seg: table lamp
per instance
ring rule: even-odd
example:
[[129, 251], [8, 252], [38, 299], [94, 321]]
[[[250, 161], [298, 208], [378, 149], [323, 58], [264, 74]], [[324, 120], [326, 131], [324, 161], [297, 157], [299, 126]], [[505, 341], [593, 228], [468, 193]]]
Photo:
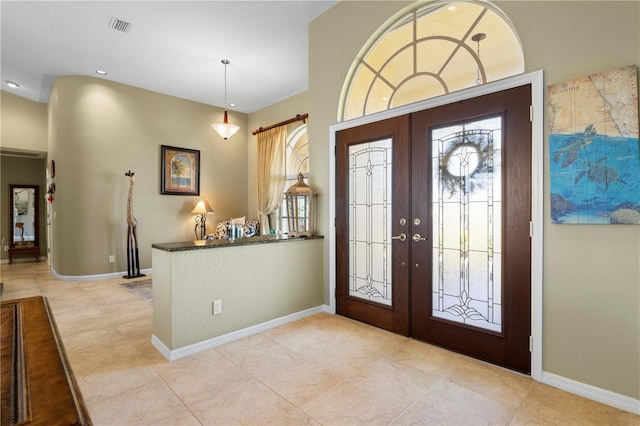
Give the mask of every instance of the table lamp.
[[200, 240], [204, 240], [206, 237], [206, 216], [210, 213], [215, 213], [206, 199], [201, 199], [190, 213], [195, 215], [195, 227], [194, 231], [197, 239]]

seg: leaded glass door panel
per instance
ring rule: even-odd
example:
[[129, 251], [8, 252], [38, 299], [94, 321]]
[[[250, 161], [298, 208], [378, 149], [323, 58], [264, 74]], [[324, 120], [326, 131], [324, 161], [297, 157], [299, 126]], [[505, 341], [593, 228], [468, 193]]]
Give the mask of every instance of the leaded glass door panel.
[[392, 199], [393, 145], [391, 137], [349, 146], [348, 151], [349, 197], [347, 206], [349, 213], [349, 275], [349, 296], [385, 305], [392, 306], [393, 298], [393, 285], [391, 265], [392, 257], [392, 236], [391, 229]]
[[432, 192], [431, 213], [433, 268], [431, 289], [432, 293], [431, 316], [500, 333], [502, 329], [500, 264], [501, 260], [501, 159], [502, 155], [501, 142], [503, 119], [501, 115], [472, 119], [431, 129], [430, 133], [432, 170], [431, 177]]
[[407, 221], [408, 213], [409, 117], [405, 116], [338, 132], [336, 157], [337, 183], [336, 217], [337, 239], [337, 283], [336, 296], [338, 313], [402, 334], [407, 334], [409, 330], [408, 286], [408, 268], [409, 242], [406, 238], [409, 228]]
[[531, 174], [530, 85], [412, 114], [412, 215], [420, 219], [420, 225], [414, 225], [411, 232], [421, 234], [426, 239], [411, 243], [412, 336], [442, 346], [523, 372], [530, 372], [529, 336], [530, 332], [530, 254]]

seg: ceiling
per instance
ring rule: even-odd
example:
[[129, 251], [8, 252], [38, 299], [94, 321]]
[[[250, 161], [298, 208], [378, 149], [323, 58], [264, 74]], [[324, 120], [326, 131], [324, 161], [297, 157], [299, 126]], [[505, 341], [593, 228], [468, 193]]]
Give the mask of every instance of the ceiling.
[[[64, 75], [85, 75], [117, 82], [219, 107], [224, 107], [224, 66], [220, 60], [227, 59], [231, 62], [227, 67], [227, 102], [238, 106], [228, 108], [244, 113], [251, 113], [306, 90], [308, 86], [308, 23], [338, 2], [329, 0], [309, 1], [96, 1], [2, 1], [0, 2], [1, 72], [2, 90], [39, 102], [47, 104], [54, 79]], [[130, 24], [126, 33], [110, 27], [113, 17]], [[6, 85], [7, 80], [19, 83], [20, 87], [14, 90]], [[95, 74], [98, 69], [107, 71], [106, 77]]]

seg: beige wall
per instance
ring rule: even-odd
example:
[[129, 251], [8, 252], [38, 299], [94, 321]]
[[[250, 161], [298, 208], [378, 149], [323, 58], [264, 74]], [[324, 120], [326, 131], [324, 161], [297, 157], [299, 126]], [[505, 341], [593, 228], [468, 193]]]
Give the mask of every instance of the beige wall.
[[[153, 248], [154, 276], [153, 280], [154, 298], [154, 334], [168, 349], [173, 350], [198, 343], [242, 329], [323, 305], [320, 263], [314, 260], [322, 255], [322, 239], [312, 239], [225, 246], [194, 250], [168, 252]], [[222, 300], [222, 314], [212, 316], [212, 304], [214, 300]], [[286, 267], [272, 259], [291, 259]]]
[[29, 100], [4, 91], [3, 90], [0, 94], [1, 116], [0, 114], [1, 138], [1, 145], [3, 149], [8, 149], [24, 151], [43, 152], [47, 152], [47, 105]]
[[[550, 225], [548, 204], [545, 208], [544, 281], [544, 313], [543, 370], [633, 398], [640, 398], [640, 226], [590, 226]], [[521, 38], [525, 55], [526, 71], [545, 70], [546, 85], [631, 64], [640, 64], [640, 2], [533, 2], [497, 2], [512, 20]], [[309, 109], [311, 119], [308, 131], [311, 144], [311, 166], [316, 177], [315, 181], [321, 193], [327, 194], [329, 190], [329, 163], [334, 158], [329, 153], [328, 127], [336, 121], [341, 90], [350, 65], [366, 41], [384, 22], [408, 3], [383, 1], [340, 2], [311, 23], [309, 39], [310, 50]], [[327, 217], [328, 207], [325, 197], [320, 199], [320, 225], [325, 236], [330, 228], [331, 219]], [[545, 202], [549, 199], [548, 181], [545, 187]], [[544, 171], [548, 176], [548, 159]]]
[[[222, 109], [96, 78], [76, 76], [60, 77], [55, 82], [48, 106], [49, 130], [49, 158], [56, 161], [56, 200], [54, 204], [53, 235], [53, 269], [62, 276], [77, 276], [101, 274], [126, 270], [126, 206], [129, 183], [125, 173], [129, 170], [135, 171], [134, 202], [134, 215], [138, 222], [140, 264], [143, 269], [151, 267], [151, 243], [193, 240], [194, 217], [189, 213], [200, 197], [160, 195], [160, 145], [167, 145], [200, 150], [201, 159], [200, 196], [209, 200], [215, 211], [208, 219], [208, 231], [213, 232], [218, 221], [246, 214], [247, 208], [247, 115], [231, 112], [228, 120], [241, 126], [240, 131], [226, 142], [209, 126], [221, 120]], [[113, 254], [116, 258], [116, 263], [108, 263], [108, 257]]]
[[[257, 218], [257, 135], [252, 135], [252, 131], [262, 127], [266, 127], [292, 118], [299, 114], [301, 115], [308, 112], [307, 91], [300, 94], [295, 95], [273, 105], [253, 113], [249, 115], [248, 120], [248, 212], [251, 217]], [[313, 170], [310, 171], [311, 179], [310, 183], [313, 187]], [[297, 126], [301, 123], [297, 121]]]
[[[638, 399], [640, 394], [640, 226], [555, 225], [550, 223], [549, 202], [545, 204], [543, 368], [547, 371]], [[526, 70], [544, 69], [547, 85], [619, 67], [640, 63], [640, 2], [554, 2], [543, 7], [537, 2], [499, 3], [512, 20], [520, 35], [524, 46]], [[549, 170], [549, 156], [545, 145], [545, 177]], [[549, 181], [545, 179], [545, 201], [549, 200]], [[584, 28], [604, 28], [608, 30], [585, 31]]]

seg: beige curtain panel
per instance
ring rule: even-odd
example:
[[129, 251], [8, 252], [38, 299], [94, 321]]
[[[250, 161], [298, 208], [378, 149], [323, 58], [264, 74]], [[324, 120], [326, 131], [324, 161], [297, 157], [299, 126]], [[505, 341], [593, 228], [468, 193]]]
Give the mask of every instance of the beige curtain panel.
[[258, 133], [258, 161], [257, 180], [258, 218], [260, 225], [260, 233], [264, 235], [270, 233], [270, 225], [268, 216], [278, 210], [282, 202], [285, 189], [286, 176], [285, 163], [287, 132], [286, 126], [282, 126]]

